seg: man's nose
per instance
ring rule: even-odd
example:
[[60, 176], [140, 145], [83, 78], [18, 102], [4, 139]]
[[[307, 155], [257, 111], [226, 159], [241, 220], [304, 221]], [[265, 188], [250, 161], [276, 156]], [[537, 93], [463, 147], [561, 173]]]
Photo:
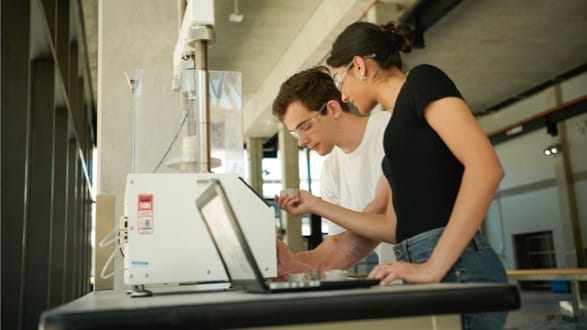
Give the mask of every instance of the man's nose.
[[308, 142], [308, 140], [305, 135], [306, 134], [299, 134], [298, 136], [297, 143], [298, 141], [298, 146], [303, 147], [305, 147]]

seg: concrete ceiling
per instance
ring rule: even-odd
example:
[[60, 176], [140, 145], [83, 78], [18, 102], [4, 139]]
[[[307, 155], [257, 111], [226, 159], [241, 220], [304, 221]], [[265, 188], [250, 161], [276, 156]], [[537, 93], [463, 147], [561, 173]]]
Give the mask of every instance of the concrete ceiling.
[[[542, 0], [524, 1], [514, 0], [484, 1], [462, 1], [424, 33], [425, 46], [403, 57], [407, 69], [423, 62], [439, 66], [451, 76], [476, 115], [481, 115], [504, 101], [518, 97], [526, 91], [587, 63], [587, 0]], [[209, 49], [209, 68], [215, 70], [240, 71], [243, 75], [244, 132], [249, 136], [269, 137], [279, 129], [271, 114], [270, 106], [281, 81], [298, 70], [321, 62], [327, 54], [334, 38], [347, 25], [362, 18], [368, 8], [380, 6], [394, 9], [388, 16], [395, 18], [422, 1], [398, 0], [373, 1], [369, 0], [304, 0], [286, 1], [264, 0], [240, 0], [237, 7], [245, 19], [240, 23], [229, 22], [228, 17], [234, 10], [234, 0], [215, 0], [216, 20], [216, 44]], [[98, 0], [82, 0], [84, 11], [94, 90], [96, 86]]]

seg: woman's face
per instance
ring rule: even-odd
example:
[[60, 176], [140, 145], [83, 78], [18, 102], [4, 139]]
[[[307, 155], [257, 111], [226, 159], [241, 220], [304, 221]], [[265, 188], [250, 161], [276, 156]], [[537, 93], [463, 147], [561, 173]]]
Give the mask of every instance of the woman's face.
[[355, 56], [352, 61], [345, 65], [332, 69], [334, 83], [341, 93], [342, 99], [344, 102], [353, 104], [361, 114], [369, 114], [377, 103], [376, 100], [372, 100], [369, 90], [369, 86], [370, 84], [366, 76], [365, 79], [361, 79], [361, 73], [358, 68], [365, 63], [362, 57]]

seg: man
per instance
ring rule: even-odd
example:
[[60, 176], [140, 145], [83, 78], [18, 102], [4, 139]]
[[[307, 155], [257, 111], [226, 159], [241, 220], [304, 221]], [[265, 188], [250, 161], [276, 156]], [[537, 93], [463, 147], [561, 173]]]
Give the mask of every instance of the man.
[[[344, 103], [326, 67], [315, 67], [295, 74], [282, 84], [279, 92], [273, 104], [273, 113], [287, 128], [298, 141], [298, 145], [307, 147], [323, 156], [328, 155], [324, 163], [320, 181], [322, 198], [352, 210], [374, 213], [384, 213], [389, 197], [389, 188], [381, 172], [381, 162], [383, 158], [383, 134], [390, 117], [388, 112], [380, 112], [367, 117], [362, 117], [351, 113], [348, 104]], [[312, 268], [329, 269], [347, 269], [366, 256], [377, 246], [378, 242], [366, 239], [350, 232], [329, 221], [329, 237], [313, 250], [293, 254], [285, 243], [278, 241], [278, 272], [280, 276], [295, 272], [310, 272]], [[381, 243], [377, 250], [380, 263], [386, 263], [394, 260], [391, 244]]]

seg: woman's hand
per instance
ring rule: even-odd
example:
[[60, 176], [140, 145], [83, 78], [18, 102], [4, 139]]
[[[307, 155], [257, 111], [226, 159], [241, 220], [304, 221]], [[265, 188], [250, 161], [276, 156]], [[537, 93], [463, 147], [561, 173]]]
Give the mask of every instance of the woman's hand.
[[440, 275], [427, 263], [417, 264], [398, 261], [390, 263], [377, 265], [370, 273], [368, 277], [372, 279], [381, 279], [380, 285], [384, 286], [388, 285], [395, 280], [402, 280], [406, 283], [420, 284], [429, 283], [439, 283], [442, 279], [444, 275]]
[[278, 206], [282, 209], [286, 211], [290, 214], [294, 216], [300, 216], [304, 214], [312, 212], [312, 207], [316, 201], [320, 199], [314, 196], [309, 192], [304, 190], [300, 190], [297, 196], [287, 195], [275, 196], [275, 200]]

